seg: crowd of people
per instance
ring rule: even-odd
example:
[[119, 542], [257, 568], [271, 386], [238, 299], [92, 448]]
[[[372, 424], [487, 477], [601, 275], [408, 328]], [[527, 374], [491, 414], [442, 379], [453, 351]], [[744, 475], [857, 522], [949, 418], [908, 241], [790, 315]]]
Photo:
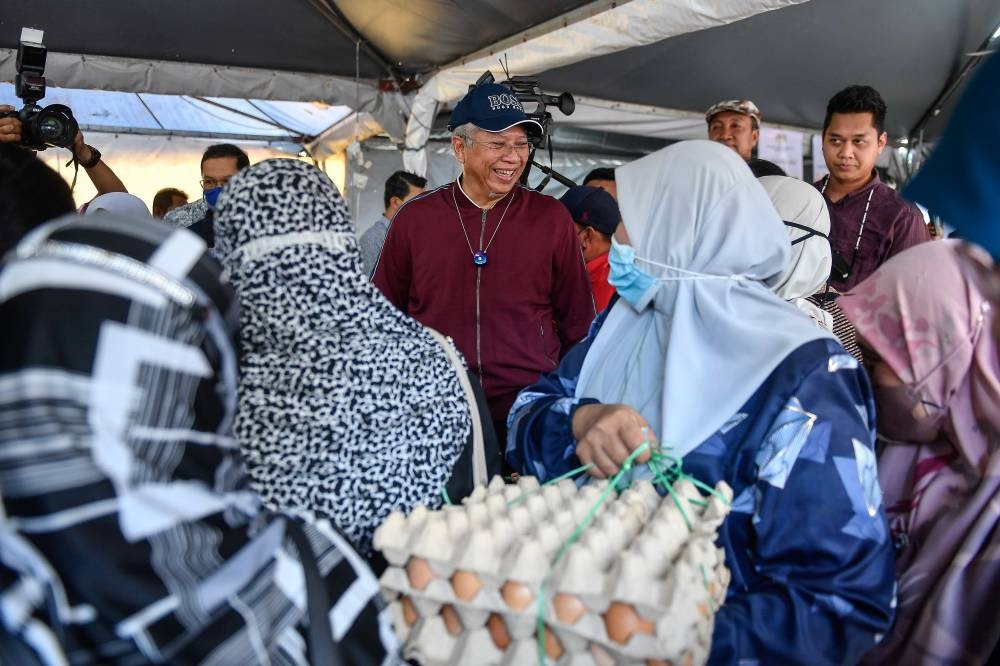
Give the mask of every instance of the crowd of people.
[[880, 179], [874, 163], [887, 144], [885, 101], [870, 86], [852, 85], [830, 97], [821, 132], [828, 175], [811, 185], [754, 156], [763, 116], [752, 100], [723, 100], [706, 111], [706, 140], [681, 141], [616, 169], [596, 169], [558, 200], [529, 189], [520, 178], [543, 130], [502, 84], [479, 84], [457, 104], [448, 123], [460, 177], [432, 188], [423, 177], [400, 170], [385, 182], [383, 217], [359, 238], [342, 194], [322, 171], [303, 161], [273, 158], [254, 165], [237, 145], [214, 144], [201, 157], [202, 197], [165, 187], [146, 208], [80, 133], [71, 152], [99, 193], [78, 207], [66, 182], [19, 144], [17, 119], [0, 120], [0, 663], [392, 664], [403, 660], [376, 578], [386, 564], [372, 548], [373, 531], [390, 512], [459, 502], [494, 474], [536, 476], [542, 483], [585, 467], [581, 481], [612, 477], [643, 447], [627, 480], [643, 479], [652, 446], [682, 460], [686, 473], [710, 486], [725, 480], [735, 497], [718, 539], [733, 580], [714, 624], [711, 664], [983, 664], [1000, 657], [1000, 625], [988, 601], [1000, 593], [997, 522], [1000, 511], [1000, 272], [992, 259], [1000, 254], [1000, 134], [993, 123], [984, 142], [981, 114], [1000, 96], [1000, 58], [993, 57], [974, 79], [939, 147], [905, 192], [980, 244], [932, 239], [920, 210]]

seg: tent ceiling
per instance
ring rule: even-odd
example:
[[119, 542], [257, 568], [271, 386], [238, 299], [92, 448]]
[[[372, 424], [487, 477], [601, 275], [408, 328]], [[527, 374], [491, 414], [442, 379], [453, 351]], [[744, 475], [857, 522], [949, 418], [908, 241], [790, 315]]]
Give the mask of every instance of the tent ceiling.
[[[383, 55], [404, 74], [422, 74], [563, 14], [613, 6], [613, 1], [542, 0], [238, 0], [151, 2], [101, 0], [99, 11], [90, 3], [53, 0], [0, 0], [0, 48], [15, 48], [22, 25], [42, 28], [51, 53], [112, 56], [127, 61], [208, 65], [145, 76], [134, 66], [116, 80], [108, 67], [73, 63], [71, 86], [151, 92], [185, 92], [198, 95], [266, 97], [272, 99], [320, 99], [345, 104], [355, 96], [344, 84], [325, 92], [315, 81], [354, 78], [356, 46], [350, 34], [362, 34], [366, 42], [357, 64], [363, 80], [387, 76]], [[881, 90], [889, 105], [889, 131], [897, 137], [906, 135], [965, 61], [965, 53], [976, 50], [1000, 22], [1000, 3], [996, 0], [812, 0], [731, 24], [683, 35], [544, 72], [540, 77], [548, 90], [697, 113], [721, 98], [748, 97], [758, 102], [767, 121], [802, 127], [819, 127], [829, 95], [848, 83], [867, 82]], [[259, 83], [275, 70], [313, 76], [314, 89], [260, 85], [244, 92], [254, 78]], [[239, 75], [213, 74], [213, 66], [244, 68]], [[928, 128], [931, 137], [941, 131], [939, 121]], [[8, 81], [13, 72], [8, 64], [0, 75]], [[331, 13], [344, 20], [339, 28]]]
[[[138, 2], [131, 0], [101, 0], [99, 12], [91, 3], [59, 0], [0, 0], [0, 47], [15, 48], [22, 26], [44, 29], [47, 47], [57, 52], [271, 69], [354, 77], [356, 44], [315, 7], [324, 0], [283, 0], [279, 2], [248, 2], [241, 0]], [[593, 0], [336, 0], [331, 3], [370, 44], [408, 74], [426, 71], [586, 4]], [[361, 78], [379, 78], [388, 75], [377, 59], [362, 49], [359, 62]]]
[[410, 72], [423, 72], [442, 65], [584, 5], [591, 4], [591, 0], [443, 0], [337, 0], [336, 4], [349, 22], [384, 54]]
[[[145, 60], [187, 62], [350, 76], [355, 75], [355, 44], [336, 27], [321, 15], [308, 0], [257, 1], [231, 0], [151, 2], [137, 2], [133, 0], [101, 0], [99, 4], [58, 0], [0, 0], [0, 47], [16, 48], [22, 26], [45, 29], [45, 41], [50, 51], [90, 55], [104, 55]], [[363, 78], [377, 78], [387, 74], [374, 58], [361, 51], [360, 73]]]
[[[592, 59], [543, 73], [539, 79], [551, 90], [648, 105], [701, 112], [720, 99], [750, 98], [761, 108], [765, 122], [816, 128], [822, 126], [826, 102], [834, 92], [853, 83], [867, 83], [878, 89], [887, 100], [889, 134], [905, 137], [963, 63], [965, 53], [977, 50], [1000, 22], [1000, 2], [989, 0], [814, 0], [762, 14], [737, 22]], [[929, 127], [932, 135], [942, 128]]]

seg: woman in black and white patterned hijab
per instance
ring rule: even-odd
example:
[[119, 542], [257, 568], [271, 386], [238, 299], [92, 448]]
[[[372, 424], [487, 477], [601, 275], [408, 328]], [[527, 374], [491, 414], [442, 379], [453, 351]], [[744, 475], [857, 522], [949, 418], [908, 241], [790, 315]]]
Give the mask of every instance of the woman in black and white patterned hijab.
[[370, 553], [373, 530], [393, 509], [411, 510], [418, 503], [435, 506], [471, 431], [471, 418], [461, 383], [446, 353], [426, 329], [394, 308], [366, 279], [345, 202], [329, 178], [313, 166], [290, 159], [272, 159], [240, 172], [231, 180], [219, 201], [215, 225], [217, 249], [241, 304], [241, 377], [235, 430], [255, 483], [271, 508], [306, 509], [331, 517], [365, 553]]

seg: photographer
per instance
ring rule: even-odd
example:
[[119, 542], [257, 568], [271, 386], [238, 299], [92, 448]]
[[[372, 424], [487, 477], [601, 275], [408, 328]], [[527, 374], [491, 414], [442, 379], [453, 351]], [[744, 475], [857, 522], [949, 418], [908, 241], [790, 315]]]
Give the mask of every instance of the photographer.
[[[103, 160], [100, 151], [85, 143], [83, 133], [77, 130], [71, 150], [74, 159], [86, 173], [97, 191], [97, 195], [113, 192], [128, 192], [123, 183]], [[17, 117], [0, 117], [0, 142], [22, 143], [22, 123]], [[7, 105], [0, 105], [0, 115], [14, 111], [14, 107]]]

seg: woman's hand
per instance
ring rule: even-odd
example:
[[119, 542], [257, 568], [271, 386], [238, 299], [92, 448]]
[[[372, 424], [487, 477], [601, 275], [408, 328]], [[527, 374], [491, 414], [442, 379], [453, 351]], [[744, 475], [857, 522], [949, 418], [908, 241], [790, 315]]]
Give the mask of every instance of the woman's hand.
[[637, 457], [637, 462], [648, 462], [651, 450], [656, 443], [656, 437], [642, 415], [634, 409], [624, 404], [586, 404], [575, 409], [572, 421], [573, 436], [577, 441], [576, 455], [585, 464], [594, 464], [587, 472], [597, 478], [606, 478], [614, 475], [633, 451], [640, 447], [644, 442], [650, 441], [650, 448]]

